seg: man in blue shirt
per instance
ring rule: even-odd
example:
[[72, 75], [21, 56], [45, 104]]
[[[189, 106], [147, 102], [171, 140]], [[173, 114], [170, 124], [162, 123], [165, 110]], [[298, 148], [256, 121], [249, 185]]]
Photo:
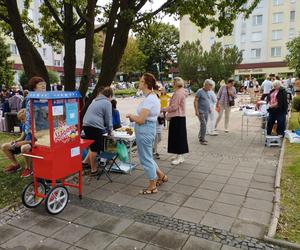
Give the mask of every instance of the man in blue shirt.
[[199, 89], [196, 93], [195, 100], [194, 98], [194, 103], [195, 115], [199, 118], [200, 124], [200, 128], [198, 137], [201, 145], [207, 145], [207, 141], [205, 139], [206, 129], [208, 117], [208, 114], [212, 111], [210, 107], [210, 98], [208, 92], [212, 89], [213, 85], [213, 81], [207, 78], [204, 82], [203, 88]]

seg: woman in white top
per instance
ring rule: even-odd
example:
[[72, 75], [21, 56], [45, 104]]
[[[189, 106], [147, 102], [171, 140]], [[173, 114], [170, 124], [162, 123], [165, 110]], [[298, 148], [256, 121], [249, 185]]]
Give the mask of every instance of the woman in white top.
[[156, 126], [157, 118], [160, 112], [160, 102], [156, 95], [153, 91], [154, 86], [156, 85], [156, 79], [152, 74], [146, 73], [140, 78], [139, 88], [143, 93], [146, 97], [139, 105], [137, 109], [137, 115], [127, 114], [126, 117], [130, 119], [131, 122], [135, 122], [135, 128], [136, 140], [138, 152], [139, 159], [141, 164], [145, 171], [149, 180], [149, 184], [148, 187], [140, 192], [142, 194], [150, 194], [158, 192], [157, 187], [168, 180], [167, 176], [160, 170], [153, 158], [153, 144], [155, 139], [156, 133]]

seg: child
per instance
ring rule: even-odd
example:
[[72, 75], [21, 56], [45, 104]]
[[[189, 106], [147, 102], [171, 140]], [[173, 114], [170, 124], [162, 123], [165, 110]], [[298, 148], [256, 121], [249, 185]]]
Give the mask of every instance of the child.
[[160, 142], [162, 138], [162, 124], [164, 124], [164, 118], [160, 116], [157, 118], [156, 127], [156, 135], [153, 148], [153, 152], [154, 156], [156, 159], [160, 159], [159, 152], [158, 154], [157, 147]]
[[113, 128], [114, 130], [119, 128], [121, 127], [120, 114], [118, 110], [117, 109], [117, 102], [114, 98], [112, 101], [111, 99], [112, 107], [112, 120]]
[[[25, 130], [26, 113], [26, 109], [22, 109], [18, 112], [17, 116], [20, 121], [21, 121], [22, 125], [22, 133], [20, 137], [15, 141], [8, 143], [2, 144], [1, 148], [5, 155], [10, 159], [12, 163], [4, 169], [4, 172], [9, 173], [13, 173], [19, 170], [21, 167], [17, 161], [15, 157], [16, 154], [25, 153], [27, 153], [31, 151], [31, 143], [32, 137], [31, 133], [26, 133]], [[24, 156], [25, 160], [25, 167], [21, 175], [21, 177], [27, 177], [31, 175], [32, 171], [30, 167], [31, 162], [29, 157]]]
[[[159, 97], [161, 105], [161, 109], [169, 107], [168, 106], [168, 104], [170, 97], [166, 92], [165, 88], [162, 88], [160, 92], [160, 96]], [[165, 115], [166, 113], [167, 112], [163, 112], [163, 118], [166, 119]], [[165, 128], [166, 125], [165, 122], [163, 123]]]

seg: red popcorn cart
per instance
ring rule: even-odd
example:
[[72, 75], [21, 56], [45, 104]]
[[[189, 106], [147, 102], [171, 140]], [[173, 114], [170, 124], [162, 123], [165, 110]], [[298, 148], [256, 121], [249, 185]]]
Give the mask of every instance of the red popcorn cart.
[[[69, 199], [69, 195], [67, 186], [79, 189], [79, 198], [82, 198], [82, 173], [81, 154], [83, 149], [89, 146], [93, 142], [90, 140], [84, 140], [80, 138], [80, 110], [79, 99], [81, 96], [78, 91], [72, 92], [64, 92], [30, 92], [28, 97], [30, 101], [31, 133], [32, 131], [32, 151], [23, 155], [27, 156], [32, 158], [33, 168], [33, 182], [27, 185], [24, 189], [22, 195], [22, 201], [25, 206], [29, 208], [35, 208], [44, 201], [46, 210], [51, 214], [57, 214], [63, 211], [67, 204]], [[66, 182], [66, 178], [74, 174], [78, 174], [78, 183], [74, 183]]]

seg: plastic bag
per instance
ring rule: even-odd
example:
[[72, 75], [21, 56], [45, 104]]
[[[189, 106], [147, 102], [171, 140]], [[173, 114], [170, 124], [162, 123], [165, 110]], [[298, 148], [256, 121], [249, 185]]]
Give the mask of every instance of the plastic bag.
[[122, 142], [117, 142], [116, 146], [116, 150], [118, 154], [118, 158], [122, 161], [124, 162], [128, 162], [128, 151], [126, 145]]

